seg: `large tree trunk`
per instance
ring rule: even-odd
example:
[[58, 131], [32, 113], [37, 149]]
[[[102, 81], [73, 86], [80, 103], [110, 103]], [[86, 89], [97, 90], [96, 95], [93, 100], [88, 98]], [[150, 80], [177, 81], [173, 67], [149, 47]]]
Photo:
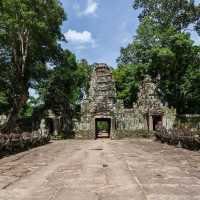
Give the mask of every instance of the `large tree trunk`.
[[19, 38], [20, 44], [21, 45], [16, 45], [16, 44], [15, 40], [13, 44], [12, 55], [12, 63], [11, 68], [15, 69], [13, 72], [15, 75], [12, 81], [12, 82], [14, 89], [15, 94], [12, 100], [12, 109], [11, 109], [9, 114], [8, 115], [7, 123], [2, 127], [0, 127], [0, 131], [5, 133], [9, 133], [15, 131], [16, 125], [19, 115], [19, 113], [21, 110], [25, 105], [27, 101], [29, 96], [28, 91], [28, 82], [29, 78], [24, 76], [26, 76], [25, 71], [29, 45], [29, 33], [28, 29], [24, 29], [22, 26], [22, 30], [17, 34]]
[[28, 87], [26, 87], [26, 83], [23, 82], [25, 81], [21, 81], [17, 84], [19, 84], [19, 88], [21, 88], [18, 98], [14, 99], [13, 100], [12, 108], [9, 113], [8, 116], [6, 123], [1, 127], [0, 128], [0, 132], [5, 133], [10, 133], [15, 131], [17, 126], [17, 122], [19, 115], [19, 113], [24, 106], [25, 106], [29, 96], [28, 91]]

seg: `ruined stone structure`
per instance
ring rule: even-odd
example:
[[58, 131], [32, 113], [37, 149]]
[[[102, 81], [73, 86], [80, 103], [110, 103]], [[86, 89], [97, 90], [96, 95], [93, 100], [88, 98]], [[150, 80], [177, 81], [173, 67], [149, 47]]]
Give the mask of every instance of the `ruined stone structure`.
[[117, 100], [114, 80], [112, 78], [112, 72], [110, 68], [105, 64], [96, 64], [95, 69], [91, 77], [91, 81], [90, 85], [89, 96], [82, 102], [81, 109], [81, 117], [80, 121], [75, 121], [75, 128], [76, 138], [94, 139], [99, 137], [98, 129], [97, 124], [102, 121], [107, 122], [109, 126], [107, 137], [113, 138], [117, 138], [129, 135], [130, 136], [135, 134], [140, 131], [153, 131], [159, 123], [168, 129], [172, 127], [174, 123], [176, 116], [176, 109], [171, 109], [164, 105], [159, 99], [156, 93], [156, 86], [148, 76], [141, 84], [139, 90], [138, 97], [138, 101], [134, 103], [132, 109], [125, 109], [124, 107], [123, 100]]
[[116, 109], [116, 132], [115, 136], [120, 137], [126, 136], [130, 136], [133, 134], [137, 134], [137, 132], [142, 130], [150, 132], [151, 131], [155, 131], [157, 125], [164, 126], [167, 130], [173, 127], [176, 117], [176, 110], [167, 106], [162, 103], [157, 94], [156, 84], [154, 84], [148, 75], [140, 85], [137, 99], [137, 102], [133, 104], [133, 109], [124, 109], [123, 101], [117, 100], [118, 103]]

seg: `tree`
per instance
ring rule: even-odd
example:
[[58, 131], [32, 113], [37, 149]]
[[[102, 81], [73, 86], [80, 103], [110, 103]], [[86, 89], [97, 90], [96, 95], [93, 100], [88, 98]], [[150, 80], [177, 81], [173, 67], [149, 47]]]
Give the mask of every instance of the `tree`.
[[133, 4], [134, 9], [142, 9], [141, 14], [140, 12], [139, 19], [142, 21], [144, 17], [149, 17], [156, 23], [164, 29], [167, 29], [172, 26], [176, 28], [177, 31], [181, 31], [182, 29], [187, 28], [190, 24], [194, 24], [198, 22], [200, 18], [200, 6], [196, 4], [200, 3], [196, 0], [165, 0], [135, 0]]
[[2, 69], [9, 75], [3, 80], [8, 92], [8, 100], [10, 105], [10, 109], [8, 115], [8, 121], [6, 125], [3, 129], [4, 131], [9, 132], [14, 129], [19, 112], [27, 102], [29, 95], [28, 90], [31, 86], [34, 83], [41, 78], [41, 72], [45, 70], [46, 64], [47, 62], [51, 62], [56, 52], [60, 51], [60, 47], [57, 42], [58, 40], [62, 40], [63, 38], [61, 31], [60, 26], [65, 18], [64, 10], [58, 0], [48, 0], [44, 1], [38, 0], [3, 0], [0, 4], [0, 61], [4, 68]]
[[86, 95], [87, 97], [89, 93], [90, 83], [91, 76], [93, 69], [94, 66], [93, 65], [89, 65], [87, 61], [88, 60], [83, 59], [79, 61], [78, 62], [78, 74], [80, 81], [81, 85], [80, 98], [81, 101]]
[[124, 102], [125, 107], [129, 108], [132, 107], [134, 101], [135, 103], [135, 100], [136, 102], [139, 83], [143, 78], [144, 71], [145, 71], [147, 66], [140, 64], [132, 64], [128, 65], [125, 65], [113, 70], [113, 75], [115, 82], [117, 92], [117, 96], [118, 98], [123, 100]]
[[45, 110], [52, 110], [58, 117], [62, 118], [62, 127], [60, 127], [60, 133], [64, 133], [65, 135], [71, 131], [73, 123], [72, 120], [77, 114], [82, 96], [83, 91], [87, 93], [87, 89], [90, 72], [90, 67], [85, 60], [81, 62], [77, 62], [74, 54], [67, 50], [63, 50], [57, 57], [54, 64], [55, 64], [53, 68], [48, 70], [47, 74], [48, 74], [46, 78], [41, 80], [36, 86], [36, 90], [38, 91], [41, 104], [38, 105], [35, 110], [38, 112], [38, 109], [41, 109], [41, 112]]
[[[194, 45], [194, 42], [191, 40], [189, 35], [184, 33], [178, 33], [168, 38], [166, 47], [158, 48], [153, 48], [152, 51], [151, 63], [147, 72], [155, 79], [158, 74], [160, 77], [160, 81], [159, 86], [162, 92], [161, 95], [164, 101], [168, 102], [170, 106], [176, 107], [178, 113], [193, 113], [194, 111], [192, 107], [189, 108], [187, 105], [188, 98], [191, 94], [191, 90], [187, 90], [185, 84], [190, 80], [188, 79], [192, 74], [194, 75], [198, 72], [199, 68], [199, 59], [200, 48]], [[192, 97], [195, 103], [197, 100], [195, 96]], [[195, 89], [200, 90], [200, 87]], [[195, 110], [199, 112], [200, 110]]]
[[46, 83], [45, 88], [42, 92], [43, 97], [46, 108], [53, 110], [56, 114], [60, 115], [62, 113], [66, 113], [74, 103], [77, 98], [76, 95], [77, 86], [79, 83], [78, 77], [76, 73], [77, 73], [77, 69], [78, 67], [76, 61], [75, 55], [70, 52], [67, 50], [62, 53], [56, 63], [55, 67], [51, 70], [49, 71], [49, 75], [47, 80]]
[[[198, 106], [192, 105], [199, 101], [199, 95], [197, 95], [200, 91], [200, 87], [193, 80], [199, 80], [199, 47], [195, 45], [191, 39], [189, 34], [183, 32], [183, 28], [186, 28], [190, 23], [195, 22], [196, 18], [192, 18], [190, 15], [193, 7], [198, 12], [198, 6], [195, 6], [194, 2], [185, 2], [184, 5], [177, 5], [177, 1], [147, 0], [148, 1], [136, 0], [134, 6], [136, 8], [142, 8], [142, 12], [140, 16], [140, 24], [133, 42], [121, 50], [121, 54], [118, 60], [118, 64], [119, 68], [126, 68], [125, 71], [129, 68], [126, 79], [138, 80], [137, 71], [142, 75], [139, 77], [143, 77], [147, 74], [150, 74], [154, 81], [158, 76], [160, 77], [159, 86], [161, 91], [160, 95], [163, 101], [168, 102], [169, 106], [172, 106], [176, 108], [178, 113], [192, 113], [200, 112], [200, 108], [197, 109]], [[135, 67], [136, 65], [145, 66], [143, 69]], [[125, 91], [131, 91], [130, 84]], [[131, 93], [127, 94], [131, 100]], [[125, 87], [122, 82], [120, 87]], [[117, 90], [121, 92], [118, 86]]]
[[199, 114], [200, 112], [199, 101], [200, 103], [200, 72], [199, 67], [194, 68], [196, 69], [189, 69], [189, 73], [187, 73], [187, 77], [185, 77], [185, 81], [182, 87], [184, 90], [185, 99], [186, 103], [185, 104], [185, 108], [187, 113], [194, 113]]
[[[63, 98], [68, 99], [68, 104], [74, 105], [75, 106], [79, 105], [84, 96], [88, 94], [89, 87], [89, 83], [92, 70], [92, 66], [88, 64], [87, 60], [76, 61], [76, 56], [69, 51], [68, 50], [64, 50], [62, 55], [58, 60], [55, 67], [51, 72], [50, 70], [50, 75], [47, 82], [48, 86], [47, 86], [48, 90], [46, 91], [50, 93], [46, 96], [46, 103], [50, 101], [52, 104], [52, 106], [56, 104], [61, 107], [66, 103], [58, 102], [56, 103], [51, 100], [53, 99], [48, 97], [53, 96], [54, 96], [55, 100], [57, 99], [61, 99]], [[59, 110], [62, 112], [63, 108]]]
[[158, 30], [157, 24], [154, 23], [149, 17], [145, 17], [141, 23], [140, 24], [136, 32], [136, 36], [134, 36], [134, 38], [133, 42], [129, 44], [126, 48], [122, 48], [120, 57], [117, 59], [118, 65], [118, 66], [122, 66], [128, 64], [136, 64], [141, 63], [139, 64], [149, 63], [151, 58], [150, 51], [151, 47], [161, 47], [161, 37], [163, 33], [163, 30], [159, 29]]

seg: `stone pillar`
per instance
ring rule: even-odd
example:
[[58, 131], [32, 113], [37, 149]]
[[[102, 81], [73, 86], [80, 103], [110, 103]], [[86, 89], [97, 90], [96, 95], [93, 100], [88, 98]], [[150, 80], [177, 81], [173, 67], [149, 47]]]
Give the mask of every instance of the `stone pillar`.
[[110, 134], [111, 139], [114, 139], [115, 137], [115, 130], [116, 132], [115, 128], [116, 123], [115, 125], [116, 122], [116, 119], [115, 118], [111, 118], [111, 133], [110, 131], [111, 136]]
[[152, 131], [153, 131], [153, 116], [149, 116], [149, 130]]
[[162, 119], [162, 123], [164, 123], [162, 125], [166, 128], [168, 128], [168, 125], [166, 115], [164, 115]]
[[88, 134], [90, 134], [89, 139], [96, 139], [96, 118], [94, 117], [91, 118], [90, 131], [89, 129], [90, 133]]
[[144, 129], [147, 130], [148, 130], [148, 126], [149, 120], [147, 115], [144, 115]]

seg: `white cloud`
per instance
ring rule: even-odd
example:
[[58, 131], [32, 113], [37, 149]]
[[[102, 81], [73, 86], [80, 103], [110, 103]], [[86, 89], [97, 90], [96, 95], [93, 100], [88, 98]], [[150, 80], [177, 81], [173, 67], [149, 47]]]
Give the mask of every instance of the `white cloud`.
[[98, 3], [94, 0], [88, 0], [87, 2], [87, 6], [85, 10], [83, 12], [84, 16], [85, 15], [95, 14], [98, 7]]
[[88, 15], [92, 15], [96, 14], [96, 12], [98, 8], [98, 2], [97, 4], [96, 0], [87, 0], [86, 6], [84, 10], [81, 10], [81, 8], [79, 4], [77, 3], [74, 4], [74, 8], [78, 15], [79, 16], [83, 16], [83, 15], [87, 16]]
[[76, 48], [80, 49], [84, 49], [85, 45], [92, 45], [92, 47], [95, 47], [95, 41], [92, 36], [91, 32], [86, 31], [80, 32], [79, 32], [75, 30], [71, 30], [71, 28], [68, 32], [64, 33], [64, 35], [67, 41], [73, 45], [75, 45]]

